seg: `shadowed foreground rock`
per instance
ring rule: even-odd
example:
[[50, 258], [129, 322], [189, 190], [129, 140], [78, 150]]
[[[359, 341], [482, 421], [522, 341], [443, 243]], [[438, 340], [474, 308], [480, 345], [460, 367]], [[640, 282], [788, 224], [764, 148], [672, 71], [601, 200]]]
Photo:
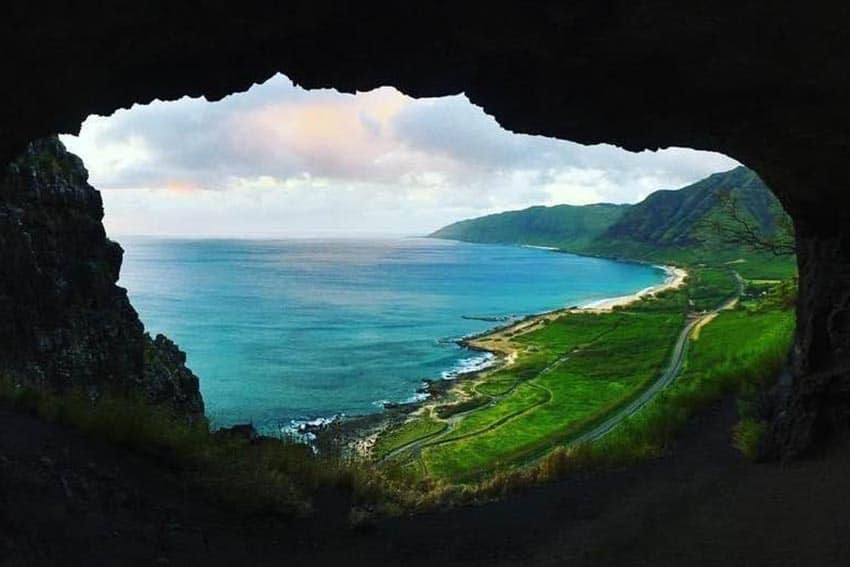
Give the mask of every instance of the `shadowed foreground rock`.
[[123, 288], [117, 286], [123, 251], [118, 244], [107, 239], [101, 220], [104, 214], [99, 193], [87, 183], [87, 172], [79, 158], [69, 153], [55, 137], [28, 144], [25, 154], [6, 167], [0, 186], [0, 362], [0, 372], [22, 383], [57, 391], [81, 390], [94, 397], [106, 392], [137, 397], [153, 403], [169, 405], [183, 414], [202, 415], [204, 409], [196, 377], [185, 365], [185, 354], [161, 334], [154, 341], [146, 333]]
[[850, 445], [839, 449], [831, 458], [786, 464], [748, 464], [729, 443], [729, 430], [737, 420], [735, 400], [728, 399], [693, 418], [666, 455], [626, 469], [591, 472], [534, 488], [497, 503], [381, 519], [353, 530], [350, 502], [336, 498], [316, 498], [311, 516], [295, 518], [250, 515], [221, 506], [193, 490], [181, 471], [121, 448], [97, 442], [79, 432], [0, 408], [0, 565], [28, 567], [65, 565], [144, 566], [362, 566], [444, 567], [455, 566], [649, 566], [657, 567], [734, 566], [842, 566], [850, 565], [850, 486], [845, 479], [850, 461]]

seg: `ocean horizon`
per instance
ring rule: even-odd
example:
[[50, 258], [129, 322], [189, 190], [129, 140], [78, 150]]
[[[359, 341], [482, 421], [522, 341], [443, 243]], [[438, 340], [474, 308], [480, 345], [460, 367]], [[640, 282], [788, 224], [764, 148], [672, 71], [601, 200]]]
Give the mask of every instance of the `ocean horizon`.
[[187, 353], [187, 364], [200, 378], [201, 390], [214, 427], [250, 422], [266, 433], [289, 431], [301, 423], [380, 412], [385, 404], [419, 400], [425, 380], [448, 379], [491, 363], [493, 356], [460, 347], [456, 341], [531, 314], [627, 295], [663, 282], [667, 274], [657, 266], [574, 255], [538, 247], [477, 244], [413, 237], [388, 237], [257, 239], [195, 239], [132, 236], [119, 238], [125, 252], [120, 280], [150, 334], [165, 333]]

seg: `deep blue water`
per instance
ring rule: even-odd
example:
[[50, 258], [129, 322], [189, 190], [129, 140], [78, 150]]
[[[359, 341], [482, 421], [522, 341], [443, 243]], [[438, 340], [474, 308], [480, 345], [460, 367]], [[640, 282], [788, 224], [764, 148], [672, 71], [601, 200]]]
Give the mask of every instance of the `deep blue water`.
[[272, 241], [155, 239], [146, 237], [121, 239], [126, 251], [121, 281], [150, 333], [166, 333], [188, 353], [188, 365], [199, 375], [208, 413], [217, 425], [251, 421], [265, 429], [287, 426], [291, 421], [381, 411], [381, 401], [405, 401], [413, 397], [423, 381], [480, 362], [481, 355], [456, 346], [450, 340], [493, 327], [497, 323], [466, 318], [524, 315], [629, 293], [661, 282], [665, 274], [657, 268], [521, 247], [472, 244], [426, 239], [301, 239]]

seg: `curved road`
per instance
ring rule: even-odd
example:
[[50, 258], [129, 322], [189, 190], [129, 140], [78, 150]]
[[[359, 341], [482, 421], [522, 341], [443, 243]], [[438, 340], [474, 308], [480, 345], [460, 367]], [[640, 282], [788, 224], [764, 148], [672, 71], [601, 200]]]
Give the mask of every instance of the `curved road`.
[[[570, 441], [566, 446], [573, 446], [600, 439], [615, 428], [626, 419], [637, 413], [662, 390], [671, 384], [678, 377], [687, 352], [688, 339], [693, 331], [698, 325], [722, 311], [730, 309], [736, 305], [743, 291], [743, 279], [738, 273], [734, 272], [738, 288], [735, 294], [713, 310], [690, 316], [688, 321], [677, 338], [670, 361], [658, 379], [629, 404], [609, 415], [605, 420], [582, 433]], [[430, 441], [435, 437], [446, 435], [447, 429], [435, 433], [413, 441], [391, 451], [380, 460], [384, 461], [404, 451], [416, 451], [427, 446], [451, 442], [483, 432], [475, 431], [460, 437], [443, 440]], [[498, 423], [489, 425], [485, 430], [490, 430], [539, 405], [535, 404], [529, 408], [525, 408], [516, 414], [500, 419]], [[541, 372], [547, 372], [567, 359], [568, 355], [559, 359]], [[480, 408], [475, 408], [452, 417], [458, 418]], [[450, 418], [449, 433], [452, 424]], [[530, 461], [536, 461], [539, 457]]]
[[599, 439], [611, 431], [624, 420], [638, 412], [659, 392], [671, 384], [678, 376], [687, 351], [688, 339], [694, 328], [702, 322], [720, 312], [734, 307], [743, 291], [743, 280], [738, 273], [734, 272], [738, 288], [736, 294], [728, 299], [715, 309], [690, 318], [678, 337], [668, 366], [656, 382], [643, 391], [641, 395], [630, 403], [614, 413], [597, 425], [581, 434], [566, 445], [570, 446], [576, 445]]

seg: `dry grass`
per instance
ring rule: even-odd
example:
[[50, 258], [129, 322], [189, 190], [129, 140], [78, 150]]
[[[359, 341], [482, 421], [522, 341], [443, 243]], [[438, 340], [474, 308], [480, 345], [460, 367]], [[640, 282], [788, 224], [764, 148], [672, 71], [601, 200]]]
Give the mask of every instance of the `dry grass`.
[[767, 428], [767, 424], [758, 420], [747, 418], [740, 421], [735, 427], [733, 431], [733, 444], [748, 460], [755, 461], [758, 455], [758, 446], [761, 439]]

